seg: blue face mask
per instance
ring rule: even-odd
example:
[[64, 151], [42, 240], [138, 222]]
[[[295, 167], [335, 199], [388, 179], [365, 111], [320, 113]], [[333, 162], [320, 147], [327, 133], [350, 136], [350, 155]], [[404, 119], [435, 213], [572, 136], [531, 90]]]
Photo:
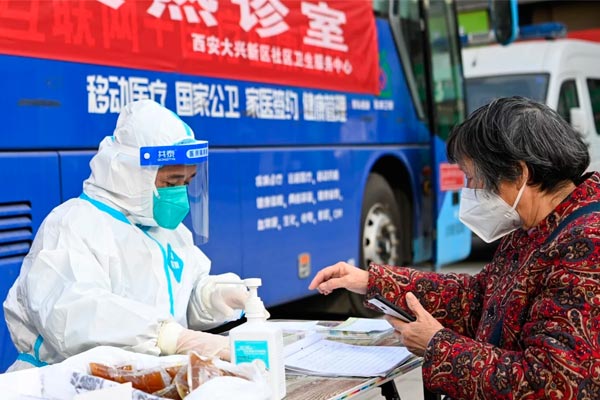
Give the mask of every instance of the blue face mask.
[[158, 193], [158, 197], [154, 193], [153, 200], [153, 216], [158, 225], [167, 229], [174, 229], [182, 222], [189, 212], [190, 209], [187, 190], [187, 185], [180, 186], [157, 188]]

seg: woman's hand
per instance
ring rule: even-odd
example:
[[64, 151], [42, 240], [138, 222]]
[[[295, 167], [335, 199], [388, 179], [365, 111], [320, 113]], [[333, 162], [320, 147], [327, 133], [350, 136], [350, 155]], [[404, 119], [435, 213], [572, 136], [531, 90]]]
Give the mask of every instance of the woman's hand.
[[327, 295], [335, 289], [340, 288], [344, 288], [353, 292], [361, 294], [366, 294], [368, 283], [368, 271], [366, 271], [343, 262], [339, 262], [334, 265], [326, 267], [317, 273], [309, 286], [310, 291], [316, 289], [322, 294]]
[[423, 356], [429, 342], [436, 332], [444, 328], [430, 313], [425, 310], [413, 293], [410, 292], [406, 294], [406, 301], [409, 308], [416, 317], [416, 321], [408, 323], [396, 318], [386, 315], [385, 318], [394, 328], [400, 337], [403, 344], [406, 348], [414, 354], [419, 356]]

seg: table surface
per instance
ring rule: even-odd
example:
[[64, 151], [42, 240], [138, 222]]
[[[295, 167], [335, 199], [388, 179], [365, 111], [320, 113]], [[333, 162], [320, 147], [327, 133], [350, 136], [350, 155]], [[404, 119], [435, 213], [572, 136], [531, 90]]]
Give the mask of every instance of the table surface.
[[[413, 356], [385, 377], [359, 378], [311, 376], [286, 374], [286, 395], [285, 400], [338, 400], [347, 399], [375, 388], [408, 372], [419, 367], [422, 363], [422, 357]], [[392, 333], [374, 341], [364, 340], [350, 340], [336, 339], [347, 343], [365, 345], [397, 346], [399, 343], [393, 333]]]

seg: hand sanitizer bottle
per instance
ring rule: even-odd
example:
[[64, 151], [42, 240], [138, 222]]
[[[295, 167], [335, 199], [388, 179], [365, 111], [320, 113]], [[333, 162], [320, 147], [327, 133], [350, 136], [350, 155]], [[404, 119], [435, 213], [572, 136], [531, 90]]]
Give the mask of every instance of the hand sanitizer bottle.
[[263, 361], [268, 371], [268, 377], [272, 394], [271, 400], [279, 400], [286, 396], [285, 367], [284, 362], [282, 329], [266, 323], [266, 311], [262, 300], [258, 297], [257, 289], [262, 283], [260, 278], [251, 278], [243, 280], [250, 292], [250, 296], [245, 304], [245, 310], [247, 322], [230, 330], [229, 334], [231, 353], [231, 359], [234, 364], [249, 362], [258, 359]]

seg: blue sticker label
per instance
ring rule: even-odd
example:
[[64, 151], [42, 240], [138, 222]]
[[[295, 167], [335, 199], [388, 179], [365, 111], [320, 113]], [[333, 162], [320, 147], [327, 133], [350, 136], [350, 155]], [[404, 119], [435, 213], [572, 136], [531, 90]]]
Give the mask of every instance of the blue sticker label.
[[202, 141], [194, 144], [167, 146], [162, 146], [144, 147], [140, 148], [140, 166], [157, 165], [171, 165], [194, 164], [198, 164], [207, 161], [208, 157], [208, 142]]
[[234, 341], [234, 349], [236, 364], [247, 362], [251, 362], [256, 359], [262, 360], [264, 363], [267, 369], [269, 369], [269, 362], [268, 345], [267, 341]]

